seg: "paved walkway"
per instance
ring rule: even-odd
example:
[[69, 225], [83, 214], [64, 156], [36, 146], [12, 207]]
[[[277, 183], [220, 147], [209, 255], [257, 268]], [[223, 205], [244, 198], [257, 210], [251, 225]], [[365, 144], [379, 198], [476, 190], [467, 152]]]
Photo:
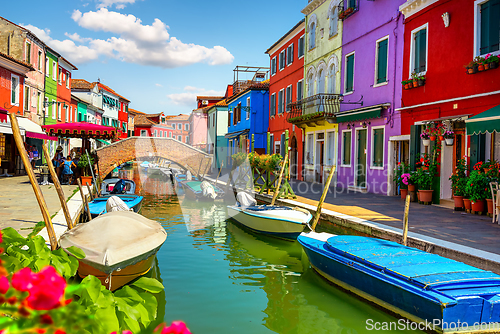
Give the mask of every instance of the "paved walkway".
[[[492, 223], [492, 219], [487, 216], [480, 216], [434, 205], [422, 205], [412, 201], [410, 206], [409, 221], [410, 231], [427, 236], [493, 253], [500, 254], [500, 225]], [[324, 202], [323, 208], [388, 226], [402, 228], [402, 220], [404, 212], [404, 201], [398, 196], [387, 196], [368, 193], [349, 192], [345, 189], [331, 188]], [[316, 206], [324, 189], [322, 184], [299, 181], [291, 181], [291, 186], [298, 197], [296, 201]], [[228, 174], [223, 174], [219, 179], [225, 182], [228, 178]]]
[[[27, 236], [38, 222], [43, 220], [43, 218], [31, 185], [28, 176], [0, 177], [0, 230], [7, 227], [14, 227], [22, 236]], [[54, 185], [44, 185], [40, 186], [49, 210], [51, 217], [61, 209], [60, 202]], [[67, 185], [62, 186], [66, 198], [67, 200], [79, 186]]]

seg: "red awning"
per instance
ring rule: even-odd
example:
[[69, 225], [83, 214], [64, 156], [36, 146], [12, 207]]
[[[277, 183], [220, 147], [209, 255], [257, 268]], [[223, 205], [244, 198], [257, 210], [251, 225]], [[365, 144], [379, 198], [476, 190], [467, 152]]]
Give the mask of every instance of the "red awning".
[[57, 141], [59, 139], [56, 137], [51, 137], [46, 134], [41, 134], [36, 132], [32, 132], [26, 131], [26, 137], [45, 140]]
[[0, 107], [0, 123], [3, 122], [3, 123], [7, 122], [8, 114], [8, 110], [4, 109], [5, 108]]
[[75, 138], [89, 138], [110, 139], [115, 138], [118, 134], [118, 130], [113, 127], [106, 126], [94, 124], [86, 122], [78, 122], [76, 123], [64, 123], [49, 125], [42, 126], [48, 134], [50, 136], [68, 137]]

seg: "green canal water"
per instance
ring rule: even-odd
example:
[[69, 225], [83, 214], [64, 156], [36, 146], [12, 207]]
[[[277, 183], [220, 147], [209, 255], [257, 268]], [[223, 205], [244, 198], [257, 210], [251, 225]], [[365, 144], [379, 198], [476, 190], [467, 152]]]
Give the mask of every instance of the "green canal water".
[[[282, 240], [253, 233], [227, 219], [226, 203], [198, 203], [176, 195], [171, 184], [166, 179], [138, 176], [133, 178], [138, 185], [138, 193], [146, 197], [141, 212], [144, 216], [160, 222], [168, 234], [167, 239], [157, 255], [157, 275], [165, 287], [165, 292], [159, 295], [159, 317], [169, 323], [175, 320], [184, 320], [194, 334], [210, 333], [224, 334], [287, 333], [330, 333], [347, 334], [380, 332], [372, 329], [370, 324], [397, 323], [398, 319], [328, 283], [312, 269], [299, 243]], [[379, 331], [383, 333], [415, 333], [419, 331], [397, 330]]]

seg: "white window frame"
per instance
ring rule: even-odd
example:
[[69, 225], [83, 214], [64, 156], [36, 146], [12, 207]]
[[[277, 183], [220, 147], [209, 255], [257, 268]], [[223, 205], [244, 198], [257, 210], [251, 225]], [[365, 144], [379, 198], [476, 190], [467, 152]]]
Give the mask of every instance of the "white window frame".
[[70, 82], [70, 74], [68, 74], [70, 73], [66, 74], [66, 88], [70, 89], [69, 88]]
[[32, 45], [30, 41], [28, 41], [30, 40], [26, 41], [26, 45], [28, 45], [29, 43], [30, 48], [29, 46], [30, 51], [28, 54], [27, 49], [26, 47], [25, 54], [25, 59], [27, 63], [32, 64], [31, 61], [32, 61], [31, 57], [32, 49]]
[[59, 85], [62, 85], [62, 74], [63, 76], [62, 68], [60, 67], [58, 67], [57, 77], [57, 81]]
[[[484, 56], [488, 54], [480, 54], [481, 24], [480, 6], [485, 3], [489, 1], [490, 0], [478, 0], [474, 1], [474, 30], [473, 55], [474, 57], [479, 56]], [[499, 55], [500, 53], [500, 48], [498, 51], [492, 52], [490, 53], [493, 55]]]
[[[389, 70], [389, 50], [390, 42], [389, 35], [387, 35], [383, 37], [377, 40], [376, 39], [375, 48], [375, 56], [374, 77], [374, 82], [373, 87], [377, 87], [386, 85], [388, 84]], [[387, 56], [386, 77], [386, 81], [381, 83], [377, 83], [377, 78], [378, 74], [377, 70], [378, 66], [378, 55], [379, 57], [378, 50], [378, 46], [380, 42], [385, 41], [383, 40], [387, 40]]]
[[178, 123], [177, 125], [178, 129], [182, 131], [183, 127], [182, 128], [182, 123]]
[[154, 133], [154, 137], [157, 137], [157, 131], [155, 128]]
[[284, 108], [284, 112], [287, 112], [287, 108], [288, 104], [292, 103], [293, 102], [292, 97], [293, 99], [293, 84], [291, 84], [287, 86], [285, 90], [285, 96], [284, 101], [285, 99]]
[[[375, 126], [371, 127], [370, 133], [370, 142], [371, 140], [370, 149], [370, 169], [377, 170], [384, 170], [384, 164], [386, 151], [385, 153], [385, 141], [386, 135], [385, 126], [383, 125], [381, 126]], [[382, 166], [375, 166], [373, 165], [374, 153], [374, 133], [376, 129], [383, 129], [383, 139], [382, 144], [383, 142], [382, 150], [383, 148]]]
[[[303, 98], [304, 90], [304, 83], [302, 78], [301, 80], [297, 81], [296, 96], [296, 101], [301, 100]], [[299, 90], [299, 83], [301, 86], [301, 93], [302, 93], [300, 97], [298, 94]]]
[[[284, 109], [283, 106], [285, 102], [285, 89], [281, 89], [278, 93], [278, 99], [277, 103], [278, 107], [277, 108], [278, 110], [277, 115], [282, 115], [284, 113]], [[281, 95], [281, 111], [280, 108], [280, 93]]]
[[44, 100], [45, 104], [44, 102], [44, 109], [45, 117], [48, 117], [49, 115], [49, 107], [48, 103], [49, 101], [48, 97], [45, 97]]
[[[305, 34], [304, 34], [300, 37], [299, 37], [298, 41], [297, 45], [298, 44], [297, 52], [298, 58], [299, 59], [303, 58], [305, 54], [306, 45], [305, 44]], [[300, 53], [300, 40], [302, 40], [302, 56]]]
[[308, 39], [309, 43], [308, 47], [308, 51], [310, 51], [316, 48], [316, 36], [317, 22], [313, 21], [309, 26], [308, 33], [309, 31], [309, 37]]
[[52, 100], [52, 119], [56, 120], [54, 119], [56, 119], [57, 109], [57, 105], [55, 100]]
[[50, 75], [50, 58], [46, 56], [45, 59], [45, 68], [46, 74], [45, 72], [46, 77], [49, 77]]
[[[286, 65], [287, 67], [293, 64], [294, 58], [294, 43], [291, 43], [286, 49]], [[289, 59], [290, 58], [292, 59]]]
[[[305, 137], [306, 141], [305, 152], [304, 160], [306, 165], [310, 165], [314, 166], [315, 164], [315, 133], [316, 132], [313, 131], [305, 133]], [[310, 153], [310, 157], [308, 160], [307, 153]], [[311, 137], [313, 138], [311, 140], [310, 136]]]
[[56, 81], [57, 81], [57, 63], [54, 61], [52, 61], [52, 79]]
[[[361, 131], [366, 130], [367, 132], [366, 141], [365, 145], [367, 152], [369, 147], [368, 144], [368, 139], [369, 137], [367, 128], [360, 127], [355, 129], [355, 138], [354, 151], [354, 155], [351, 155], [351, 162], [353, 159], [352, 160], [353, 156], [355, 160], [355, 167], [357, 163], [358, 164], [358, 145], [357, 139], [358, 135], [357, 134]], [[356, 187], [360, 187], [357, 183], [356, 170], [354, 170], [354, 183]], [[366, 171], [365, 176], [365, 184], [368, 184], [368, 174]], [[370, 163], [366, 162], [366, 167], [371, 166], [371, 161]], [[365, 158], [368, 159], [368, 153]], [[351, 139], [351, 144], [352, 142], [352, 137]]]
[[[270, 110], [270, 115], [268, 115], [272, 118], [276, 116], [277, 114], [276, 93], [272, 93], [271, 95], [270, 102], [270, 106], [269, 104]], [[274, 110], [273, 110], [272, 110], [273, 106], [272, 100], [273, 101], [274, 99]], [[272, 112], [273, 111], [274, 111], [274, 113]]]
[[278, 67], [281, 72], [286, 66], [286, 54], [285, 50], [282, 50], [279, 54], [279, 62]]
[[[353, 156], [352, 144], [353, 142], [352, 137], [352, 133], [353, 133], [352, 129], [348, 129], [346, 130], [342, 130], [341, 141], [341, 152], [340, 163], [341, 167], [352, 167], [353, 159], [354, 154]], [[344, 138], [344, 133], [345, 133], [348, 132], [350, 133], [351, 141], [350, 146], [349, 148], [351, 153], [350, 157], [350, 161], [349, 164], [344, 164], [343, 158], [344, 156], [345, 147]]]
[[147, 130], [140, 130], [140, 136], [143, 137], [147, 137], [148, 135]]
[[[330, 12], [328, 13], [328, 17], [330, 21], [329, 24], [329, 38], [332, 38], [338, 35], [338, 11], [338, 7], [339, 6], [335, 5], [334, 6], [330, 8]], [[335, 31], [332, 32], [332, 27], [335, 27]]]
[[275, 75], [277, 72], [277, 58], [276, 56], [272, 58], [271, 59], [271, 76]]
[[246, 102], [246, 119], [247, 121], [250, 117], [250, 97], [247, 97]]
[[182, 142], [182, 136], [180, 135], [178, 135], [177, 138], [178, 141]]
[[23, 101], [23, 110], [29, 112], [30, 110], [30, 103], [31, 97], [30, 95], [31, 91], [29, 86], [25, 84], [24, 87], [24, 93], [25, 95]]
[[271, 151], [272, 152], [267, 154], [274, 154], [274, 134], [270, 134], [269, 138], [269, 142], [271, 146], [270, 149]]
[[[349, 95], [354, 93], [355, 81], [355, 64], [356, 60], [355, 51], [352, 51], [352, 52], [345, 55], [344, 60], [344, 67], [345, 71], [344, 76], [344, 94], [342, 95]], [[347, 58], [352, 55], [354, 55], [353, 74], [353, 80], [352, 87], [352, 91], [348, 92], [346, 91], [347, 87], [346, 88], [347, 80]]]
[[69, 120], [69, 109], [67, 105], [64, 106], [65, 112], [65, 122], [67, 123]]
[[[10, 82], [11, 84], [10, 97], [10, 101], [11, 105], [15, 106], [19, 106], [20, 104], [20, 85], [21, 87], [20, 81], [20, 77], [16, 75], [12, 74], [11, 73], [11, 78]], [[12, 87], [13, 79], [13, 77], [17, 84], [14, 90], [15, 94], [15, 98], [13, 102], [12, 98], [12, 92], [14, 87]]]
[[423, 71], [416, 74], [421, 76], [426, 74], [428, 66], [428, 51], [429, 47], [428, 40], [429, 34], [428, 23], [426, 23], [411, 31], [411, 35], [410, 36], [411, 40], [410, 47], [410, 59], [408, 75], [408, 79], [410, 79], [413, 71], [415, 59], [415, 54], [414, 56], [415, 48], [415, 39], [414, 37], [416, 33], [424, 29], [428, 30], [427, 31], [426, 34], [426, 67], [425, 71]]
[[173, 130], [176, 130], [176, 123], [172, 123], [171, 125]]
[[37, 66], [38, 64], [37, 69], [39, 71], [41, 71], [42, 63], [42, 56], [43, 54], [41, 50], [38, 50], [38, 59]]
[[58, 103], [57, 106], [57, 120], [61, 121], [62, 119], [61, 120], [62, 107], [60, 103]]
[[189, 131], [189, 125], [190, 124], [186, 123], [184, 125], [184, 131]]
[[[332, 129], [333, 130], [326, 130], [324, 142], [325, 144], [325, 165], [332, 166], [336, 165], [337, 163], [337, 158], [336, 154], [337, 154], [336, 144], [337, 140], [336, 135], [336, 130]], [[331, 149], [329, 146], [328, 140], [328, 136], [331, 132], [332, 133], [333, 139], [332, 164], [328, 165], [328, 158], [327, 160], [329, 150]]]

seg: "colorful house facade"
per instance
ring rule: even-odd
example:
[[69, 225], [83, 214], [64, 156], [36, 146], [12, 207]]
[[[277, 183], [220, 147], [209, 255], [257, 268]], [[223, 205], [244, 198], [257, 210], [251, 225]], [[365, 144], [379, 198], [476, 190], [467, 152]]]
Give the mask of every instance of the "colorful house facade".
[[[449, 177], [455, 169], [456, 161], [465, 156], [472, 167], [476, 162], [491, 159], [500, 160], [500, 126], [498, 126], [500, 98], [500, 69], [495, 69], [469, 74], [465, 67], [476, 57], [485, 57], [489, 54], [500, 54], [499, 43], [500, 0], [478, 1], [457, 0], [453, 1], [429, 1], [425, 2], [410, 0], [400, 6], [400, 11], [405, 16], [403, 79], [410, 79], [413, 72], [425, 79], [419, 87], [402, 90], [402, 104], [400, 109], [402, 122], [402, 134], [410, 137], [410, 164], [414, 170], [421, 155], [427, 153], [432, 146], [436, 145], [441, 148], [439, 174], [439, 178], [434, 185], [434, 203], [438, 202], [442, 199], [450, 199], [452, 195]], [[453, 145], [447, 146], [444, 141], [433, 141], [429, 147], [423, 145], [420, 135], [429, 124], [441, 124], [455, 133]], [[453, 50], [453, 61], [450, 61], [450, 50]]]
[[189, 144], [194, 147], [201, 150], [206, 151], [207, 149], [207, 136], [208, 122], [207, 111], [209, 107], [222, 100], [225, 97], [219, 96], [196, 96], [197, 104], [197, 109], [193, 110], [189, 118], [190, 127], [189, 134]]
[[91, 83], [83, 79], [72, 79], [71, 84], [71, 90], [72, 94], [81, 100], [85, 104], [79, 104], [76, 117], [76, 122], [87, 122], [97, 124], [102, 124], [102, 115], [104, 111], [102, 108], [103, 100], [102, 94], [99, 89], [96, 82]]
[[78, 69], [68, 61], [62, 57], [59, 57], [58, 62], [57, 87], [57, 122], [61, 123], [65, 123], [72, 122], [71, 116], [72, 112], [71, 99], [71, 83], [72, 71]]
[[190, 126], [189, 119], [189, 115], [181, 114], [173, 117], [169, 117], [165, 119], [165, 123], [164, 124], [172, 130], [172, 138], [184, 143], [189, 143], [189, 137], [190, 131], [189, 133]]
[[344, 13], [350, 11], [350, 15], [341, 15], [343, 25], [340, 90], [343, 97], [336, 119], [339, 137], [337, 145], [338, 149], [337, 187], [358, 191], [392, 195], [394, 192], [392, 172], [398, 162], [408, 162], [408, 151], [403, 149], [409, 144], [400, 138], [401, 124], [399, 113], [395, 111], [401, 105], [401, 81], [403, 58], [403, 35], [404, 29], [403, 18], [399, 11], [399, 7], [404, 1], [393, 0], [389, 1], [344, 1]]
[[291, 177], [302, 179], [302, 167], [303, 151], [302, 140], [303, 134], [301, 128], [287, 122], [286, 117], [288, 110], [287, 106], [293, 102], [302, 99], [303, 95], [304, 61], [304, 47], [305, 19], [298, 23], [267, 50], [266, 52], [270, 57], [270, 85], [269, 83], [270, 109], [269, 130], [271, 137], [272, 153], [279, 153], [283, 155], [285, 151], [285, 131], [289, 130], [289, 146], [291, 149], [290, 155]]
[[303, 139], [304, 146], [303, 161], [303, 179], [312, 182], [324, 182], [331, 168], [336, 165], [337, 157], [337, 150], [336, 139], [338, 132], [338, 126], [335, 122], [335, 115], [338, 111], [340, 99], [340, 66], [342, 39], [342, 21], [338, 21], [338, 12], [339, 0], [324, 1], [320, 0], [311, 0], [301, 12], [306, 15], [305, 22], [305, 36], [299, 39], [299, 43], [304, 49], [304, 81], [303, 98], [296, 102], [291, 103], [288, 107], [290, 111], [287, 116], [288, 121], [298, 127], [302, 128], [304, 134]]
[[211, 168], [212, 172], [220, 169], [227, 165], [227, 157], [228, 155], [227, 142], [225, 135], [228, 131], [228, 107], [226, 99], [224, 99], [216, 103], [207, 109], [207, 115], [208, 124], [207, 129], [207, 152], [214, 155]]

